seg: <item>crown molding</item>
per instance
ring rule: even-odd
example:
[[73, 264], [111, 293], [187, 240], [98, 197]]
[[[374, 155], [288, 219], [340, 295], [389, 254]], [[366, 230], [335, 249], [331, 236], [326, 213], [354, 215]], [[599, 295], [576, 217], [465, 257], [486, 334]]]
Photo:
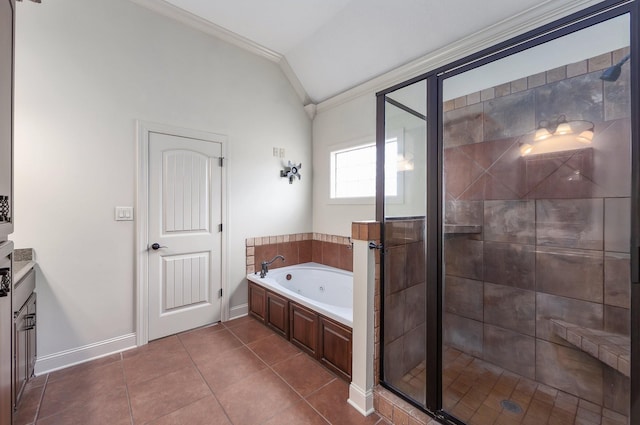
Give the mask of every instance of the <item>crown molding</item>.
[[309, 103], [310, 99], [304, 88], [293, 70], [282, 54], [261, 45], [249, 39], [207, 20], [182, 9], [164, 0], [129, 0], [132, 2], [164, 16], [171, 18], [197, 30], [213, 36], [240, 48], [267, 59], [278, 64], [285, 75], [296, 92], [301, 101], [305, 104]]
[[229, 43], [263, 57], [278, 64], [283, 56], [279, 53], [252, 41], [236, 33], [226, 29], [163, 0], [129, 0], [134, 3], [180, 22], [195, 29], [216, 37]]
[[430, 71], [514, 37], [601, 2], [603, 0], [548, 0], [542, 4], [528, 9], [474, 33], [446, 46], [354, 87], [321, 102], [317, 106], [317, 114], [333, 108], [362, 96], [374, 93]]

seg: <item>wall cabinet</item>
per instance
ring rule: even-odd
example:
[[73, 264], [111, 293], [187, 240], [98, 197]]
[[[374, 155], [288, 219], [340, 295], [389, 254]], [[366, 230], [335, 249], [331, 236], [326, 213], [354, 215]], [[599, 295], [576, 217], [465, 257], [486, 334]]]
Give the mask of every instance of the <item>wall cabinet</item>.
[[249, 313], [287, 339], [309, 355], [313, 357], [346, 381], [351, 381], [352, 353], [352, 330], [347, 327], [308, 308], [268, 290], [252, 282], [249, 282]]

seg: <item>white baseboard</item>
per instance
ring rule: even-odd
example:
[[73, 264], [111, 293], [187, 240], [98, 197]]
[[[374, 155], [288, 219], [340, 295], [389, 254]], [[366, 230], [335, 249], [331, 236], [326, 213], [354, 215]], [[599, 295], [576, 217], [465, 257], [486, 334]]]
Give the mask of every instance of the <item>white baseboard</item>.
[[231, 307], [229, 311], [229, 320], [231, 320], [239, 318], [248, 315], [248, 304], [247, 303], [237, 306]]
[[373, 390], [364, 391], [352, 382], [349, 387], [349, 397], [347, 401], [348, 403], [364, 416], [367, 416], [371, 414], [375, 411], [373, 403], [374, 396], [373, 395]]
[[43, 356], [37, 358], [35, 368], [35, 374], [40, 375], [109, 355], [127, 350], [136, 347], [136, 334], [132, 333], [68, 350]]

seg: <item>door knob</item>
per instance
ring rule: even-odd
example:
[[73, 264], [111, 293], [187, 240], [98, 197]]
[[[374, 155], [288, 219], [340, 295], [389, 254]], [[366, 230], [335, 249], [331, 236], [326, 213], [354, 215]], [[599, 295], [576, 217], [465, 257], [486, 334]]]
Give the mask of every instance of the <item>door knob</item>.
[[161, 246], [161, 245], [157, 243], [153, 243], [151, 246], [151, 247], [153, 250], [157, 250], [163, 248], [169, 248], [165, 246]]

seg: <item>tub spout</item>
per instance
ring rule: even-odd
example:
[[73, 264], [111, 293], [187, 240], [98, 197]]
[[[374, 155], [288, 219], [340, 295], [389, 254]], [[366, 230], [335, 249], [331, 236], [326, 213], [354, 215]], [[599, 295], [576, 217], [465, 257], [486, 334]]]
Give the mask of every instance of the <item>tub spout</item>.
[[267, 275], [268, 271], [268, 266], [270, 265], [278, 259], [280, 259], [284, 262], [286, 261], [285, 260], [284, 256], [280, 255], [276, 255], [271, 261], [262, 261], [261, 264], [261, 268], [260, 277], [263, 278]]

